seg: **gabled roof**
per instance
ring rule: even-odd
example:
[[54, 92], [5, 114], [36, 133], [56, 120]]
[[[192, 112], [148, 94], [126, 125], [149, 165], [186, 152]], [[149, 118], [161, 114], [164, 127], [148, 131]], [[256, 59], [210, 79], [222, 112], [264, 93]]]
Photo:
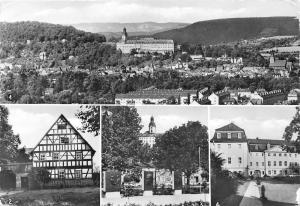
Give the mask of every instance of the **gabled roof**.
[[234, 124], [235, 123], [231, 123], [229, 124], [224, 126], [220, 128], [216, 129], [216, 131], [243, 131], [245, 130], [241, 128]]
[[44, 136], [43, 134], [43, 136], [37, 144], [31, 151], [31, 153], [30, 151], [31, 155], [36, 148], [41, 142], [46, 135], [48, 134], [52, 127], [56, 124], [59, 119], [64, 119], [67, 123], [68, 124], [69, 124], [76, 134], [80, 136], [79, 137], [84, 141], [84, 143], [88, 145], [92, 151], [92, 155], [93, 157], [96, 151], [91, 147], [91, 146], [82, 136], [77, 130], [68, 120], [62, 113], [57, 119], [51, 126], [45, 134]]

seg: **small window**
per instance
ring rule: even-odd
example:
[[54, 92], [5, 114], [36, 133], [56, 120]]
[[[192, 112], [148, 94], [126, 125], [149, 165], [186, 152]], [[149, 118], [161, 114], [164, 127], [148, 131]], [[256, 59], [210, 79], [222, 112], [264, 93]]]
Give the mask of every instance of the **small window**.
[[276, 175], [276, 170], [274, 170], [274, 175]]
[[59, 160], [59, 153], [58, 152], [54, 152], [52, 156], [52, 159], [55, 160]]
[[284, 161], [284, 166], [287, 166], [287, 161]]
[[276, 156], [276, 153], [274, 153], [273, 156]]
[[66, 123], [60, 123], [57, 125], [57, 129], [66, 129], [67, 125]]
[[231, 139], [231, 133], [228, 133], [228, 139]]
[[269, 169], [268, 174], [271, 175], [271, 171]]
[[242, 162], [242, 158], [240, 156], [238, 159], [239, 164], [243, 163]]
[[40, 160], [43, 161], [45, 160], [45, 154], [44, 153], [40, 153]]
[[60, 139], [60, 143], [63, 144], [69, 144], [69, 138], [64, 136], [61, 136]]
[[273, 166], [276, 166], [276, 161], [274, 161], [273, 164]]
[[63, 170], [59, 170], [59, 174], [58, 175], [59, 179], [64, 179], [65, 177], [65, 171]]
[[250, 162], [250, 166], [252, 166], [252, 162]]
[[268, 153], [268, 156], [271, 156], [271, 153]]
[[228, 157], [228, 164], [231, 164], [231, 157]]
[[279, 153], [279, 156], [281, 156], [281, 153]]
[[268, 161], [268, 166], [271, 166], [271, 161]]
[[259, 164], [260, 163], [256, 162], [256, 166], [259, 166]]
[[77, 179], [81, 179], [82, 177], [82, 171], [80, 170], [75, 170], [75, 178]]
[[238, 133], [238, 139], [241, 139], [242, 136], [241, 133]]
[[83, 159], [82, 156], [82, 152], [76, 152], [76, 159]]
[[228, 149], [231, 149], [231, 144], [228, 144]]
[[220, 139], [221, 137], [221, 133], [217, 133], [217, 139]]
[[279, 161], [279, 166], [282, 166], [282, 161]]

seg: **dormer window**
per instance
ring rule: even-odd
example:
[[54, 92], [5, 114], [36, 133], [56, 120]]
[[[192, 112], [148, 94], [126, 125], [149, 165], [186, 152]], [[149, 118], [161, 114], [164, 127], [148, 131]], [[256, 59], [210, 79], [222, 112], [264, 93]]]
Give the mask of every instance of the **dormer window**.
[[220, 139], [221, 137], [221, 133], [217, 133], [217, 139]]
[[241, 139], [242, 136], [241, 133], [238, 133], [238, 139]]
[[231, 139], [231, 133], [228, 133], [228, 139]]

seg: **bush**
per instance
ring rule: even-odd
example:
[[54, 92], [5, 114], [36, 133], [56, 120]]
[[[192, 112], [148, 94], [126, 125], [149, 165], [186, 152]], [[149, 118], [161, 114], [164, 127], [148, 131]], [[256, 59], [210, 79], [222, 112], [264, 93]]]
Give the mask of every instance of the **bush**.
[[125, 197], [138, 196], [142, 196], [143, 194], [143, 190], [139, 188], [137, 188], [133, 186], [123, 186], [120, 191], [121, 196]]
[[193, 187], [186, 185], [182, 188], [182, 193], [185, 194], [200, 194], [200, 187]]
[[0, 188], [3, 189], [12, 189], [16, 188], [16, 175], [12, 172], [14, 171], [8, 170], [4, 170], [0, 172]]
[[28, 181], [29, 179], [29, 188], [32, 189], [43, 189], [44, 185], [49, 182], [50, 182], [51, 178], [50, 179], [50, 174], [48, 170], [44, 168], [32, 168], [31, 172], [30, 170]]
[[153, 194], [156, 195], [173, 195], [174, 193], [174, 189], [173, 191], [172, 187], [165, 187], [165, 185], [163, 185], [160, 187], [155, 186], [153, 189]]

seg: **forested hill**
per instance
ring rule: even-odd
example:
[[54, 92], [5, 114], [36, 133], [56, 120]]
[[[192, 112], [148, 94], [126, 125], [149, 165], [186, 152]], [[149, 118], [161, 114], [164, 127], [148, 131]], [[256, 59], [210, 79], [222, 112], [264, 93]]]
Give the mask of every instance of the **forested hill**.
[[183, 28], [170, 30], [168, 31], [157, 33], [153, 35], [155, 38], [172, 39], [178, 43], [198, 43], [207, 45], [211, 44], [215, 44], [232, 42], [242, 40], [253, 39], [263, 37], [275, 36], [280, 35], [299, 35], [299, 20], [294, 17], [258, 17], [256, 18], [241, 18], [221, 19], [197, 22]]
[[0, 22], [0, 42], [23, 42], [29, 40], [37, 41], [40, 42], [58, 40], [62, 40], [64, 39], [70, 41], [74, 40], [75, 41], [84, 43], [91, 42], [104, 42], [106, 38], [102, 35], [78, 30], [71, 26], [66, 26], [54, 24], [47, 23], [35, 22], [25, 21], [27, 22], [16, 22], [14, 23]]

